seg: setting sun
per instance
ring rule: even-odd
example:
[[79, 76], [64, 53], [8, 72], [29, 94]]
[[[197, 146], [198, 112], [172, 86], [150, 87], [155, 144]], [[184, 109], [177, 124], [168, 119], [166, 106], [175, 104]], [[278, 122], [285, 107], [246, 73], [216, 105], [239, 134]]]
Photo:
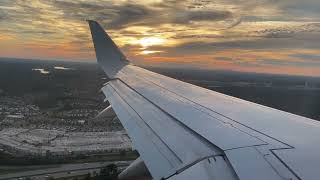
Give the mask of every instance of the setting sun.
[[153, 51], [149, 50], [145, 50], [140, 53], [146, 55], [146, 54], [150, 54], [162, 52], [163, 51]]
[[164, 39], [156, 37], [148, 37], [140, 39], [139, 43], [140, 43], [141, 46], [145, 48], [149, 46], [158, 45], [160, 45], [164, 43]]

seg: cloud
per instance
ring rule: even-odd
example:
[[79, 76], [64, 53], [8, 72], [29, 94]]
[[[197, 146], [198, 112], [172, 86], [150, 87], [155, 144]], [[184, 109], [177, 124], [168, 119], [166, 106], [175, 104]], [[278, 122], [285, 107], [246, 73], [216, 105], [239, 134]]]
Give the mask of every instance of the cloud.
[[307, 59], [296, 60], [294, 59], [290, 59], [290, 57], [288, 57], [288, 59], [279, 60], [271, 59], [262, 59], [258, 60], [258, 63], [262, 65], [266, 65], [283, 66], [288, 66], [305, 67], [311, 67], [320, 66], [320, 61], [318, 62], [311, 62]]
[[214, 60], [223, 61], [234, 61], [234, 58], [226, 57], [215, 57]]
[[268, 59], [258, 59], [257, 62], [262, 65], [267, 65], [282, 66], [287, 66], [291, 64], [290, 60], [288, 59], [284, 60]]
[[223, 20], [232, 16], [232, 13], [228, 11], [190, 11], [192, 12], [188, 12], [187, 18], [188, 16], [189, 21], [210, 21]]
[[320, 55], [316, 54], [292, 54], [294, 55], [290, 55], [293, 57], [302, 59], [306, 61], [318, 63], [320, 66]]
[[226, 28], [229, 29], [230, 29], [239, 25], [240, 23], [241, 25], [242, 19], [243, 18], [238, 18], [240, 19], [235, 19], [237, 20], [233, 22]]
[[113, 19], [109, 24], [108, 22], [108, 27], [113, 28], [121, 28], [126, 27], [130, 25], [138, 25], [142, 23], [145, 24], [144, 21], [150, 21], [151, 17], [151, 14], [156, 14], [156, 12], [152, 12], [152, 10], [144, 6], [138, 5], [128, 4], [121, 6], [116, 7], [117, 17]]
[[281, 27], [275, 28], [267, 28], [263, 30], [255, 31], [252, 32], [252, 34], [256, 34], [258, 36], [268, 38], [288, 38], [297, 37], [299, 38], [308, 35], [319, 35], [320, 33], [320, 23], [307, 23], [301, 25], [301, 24], [288, 27], [288, 26]]
[[194, 22], [205, 21], [219, 21], [227, 19], [232, 17], [232, 13], [229, 11], [216, 11], [212, 10], [210, 11], [186, 11], [179, 14], [179, 12], [177, 12], [177, 14], [173, 21], [175, 23], [186, 24]]
[[276, 2], [279, 7], [284, 11], [288, 13], [297, 15], [295, 18], [301, 19], [299, 18], [314, 17], [320, 17], [319, 14], [320, 1], [316, 0], [303, 0], [305, 1], [297, 0], [277, 0]]
[[0, 12], [0, 21], [6, 19], [6, 15], [5, 14], [1, 12], [1, 9]]
[[100, 21], [98, 22], [104, 23], [109, 21], [113, 18], [115, 17], [114, 6], [113, 4], [100, 3], [96, 3], [89, 1], [90, 2], [76, 1], [66, 1], [55, 0], [47, 2], [57, 10], [61, 11], [62, 13], [61, 18], [66, 20], [77, 21], [82, 21], [90, 19]]
[[82, 20], [90, 19], [98, 21], [102, 24], [109, 29], [116, 29], [118, 30], [127, 27], [131, 25], [139, 25], [144, 24], [145, 21], [152, 22], [151, 19], [152, 16], [156, 16], [156, 12], [145, 6], [140, 4], [122, 3], [123, 4], [109, 3], [102, 3], [66, 1], [56, 1], [58, 0], [52, 2], [52, 5], [63, 11], [64, 17], [65, 18], [73, 20]]
[[74, 19], [93, 19], [103, 23], [109, 29], [119, 29], [134, 25], [137, 26], [152, 26], [164, 24], [186, 24], [194, 22], [205, 21], [219, 21], [224, 20], [228, 18], [232, 18], [232, 14], [230, 11], [222, 10], [217, 10], [211, 9], [210, 11], [202, 10], [197, 11], [185, 9], [178, 6], [173, 6], [172, 4], [177, 5], [178, 2], [174, 3], [170, 1], [168, 3], [167, 1], [160, 3], [155, 4], [152, 6], [147, 6], [143, 4], [123, 3], [118, 4], [112, 3], [107, 4], [105, 3], [97, 3], [66, 1], [60, 1], [56, 0], [51, 3], [60, 9], [64, 12], [64, 17]]
[[189, 42], [178, 45], [175, 47], [165, 48], [167, 47], [154, 47], [154, 49], [149, 50], [161, 50], [165, 52], [169, 55], [184, 54], [195, 54], [208, 53], [212, 52], [216, 50], [229, 49], [285, 49], [305, 48], [308, 49], [320, 49], [320, 43], [318, 43], [320, 40], [320, 36], [317, 34], [309, 36], [307, 35], [296, 38], [254, 38], [247, 40], [239, 40], [219, 42], [196, 42], [198, 41]]
[[2, 30], [0, 31], [8, 33], [22, 34], [29, 35], [27, 34], [36, 35], [48, 35], [55, 34], [56, 32], [49, 30], [32, 30], [16, 29], [13, 29], [9, 30]]

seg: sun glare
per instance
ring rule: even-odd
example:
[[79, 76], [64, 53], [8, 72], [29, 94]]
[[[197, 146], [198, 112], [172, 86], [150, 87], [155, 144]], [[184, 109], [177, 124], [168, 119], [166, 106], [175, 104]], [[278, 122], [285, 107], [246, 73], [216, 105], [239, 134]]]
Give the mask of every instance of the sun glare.
[[140, 41], [139, 42], [141, 46], [145, 48], [151, 46], [156, 45], [160, 45], [164, 43], [164, 39], [163, 39], [156, 37], [147, 37], [140, 39]]
[[153, 51], [149, 50], [145, 50], [141, 52], [141, 54], [145, 54], [144, 55], [156, 53], [163, 52], [161, 51]]

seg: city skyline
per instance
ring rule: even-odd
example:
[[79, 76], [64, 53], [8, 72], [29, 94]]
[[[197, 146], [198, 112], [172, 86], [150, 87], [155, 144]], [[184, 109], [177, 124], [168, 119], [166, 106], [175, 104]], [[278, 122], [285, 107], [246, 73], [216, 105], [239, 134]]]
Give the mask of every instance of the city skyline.
[[229, 0], [207, 1], [165, 1], [157, 0], [145, 2], [141, 1], [99, 1], [95, 0], [85, 1], [80, 0], [76, 1], [53, 0], [49, 1], [37, 0], [5, 0], [0, 2], [0, 57], [39, 59], [73, 60], [89, 62], [95, 62], [95, 55], [86, 19], [91, 19], [99, 21], [130, 60], [139, 65], [169, 67], [180, 67], [265, 73], [299, 75], [320, 76], [320, 46], [319, 42], [320, 28], [320, 16], [317, 9], [320, 5], [318, 0], [308, 0], [304, 1], [294, 0], [267, 0], [259, 1], [253, 0], [245, 1], [241, 0], [233, 1]]

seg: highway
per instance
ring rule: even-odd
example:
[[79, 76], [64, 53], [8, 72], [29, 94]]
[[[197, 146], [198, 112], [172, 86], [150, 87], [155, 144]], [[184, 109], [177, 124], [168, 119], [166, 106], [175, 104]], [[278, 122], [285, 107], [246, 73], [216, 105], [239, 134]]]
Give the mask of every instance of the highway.
[[94, 171], [98, 173], [101, 168], [113, 163], [117, 165], [119, 167], [125, 167], [129, 165], [131, 161], [116, 161], [114, 162], [98, 162], [88, 163], [68, 164], [64, 164], [58, 165], [59, 167], [43, 169], [34, 170], [30, 171], [25, 171], [0, 175], [0, 179], [8, 180], [21, 178], [30, 177], [35, 177], [38, 179], [44, 179], [47, 177], [52, 177], [56, 178], [63, 177], [72, 176], [90, 173], [93, 173]]

